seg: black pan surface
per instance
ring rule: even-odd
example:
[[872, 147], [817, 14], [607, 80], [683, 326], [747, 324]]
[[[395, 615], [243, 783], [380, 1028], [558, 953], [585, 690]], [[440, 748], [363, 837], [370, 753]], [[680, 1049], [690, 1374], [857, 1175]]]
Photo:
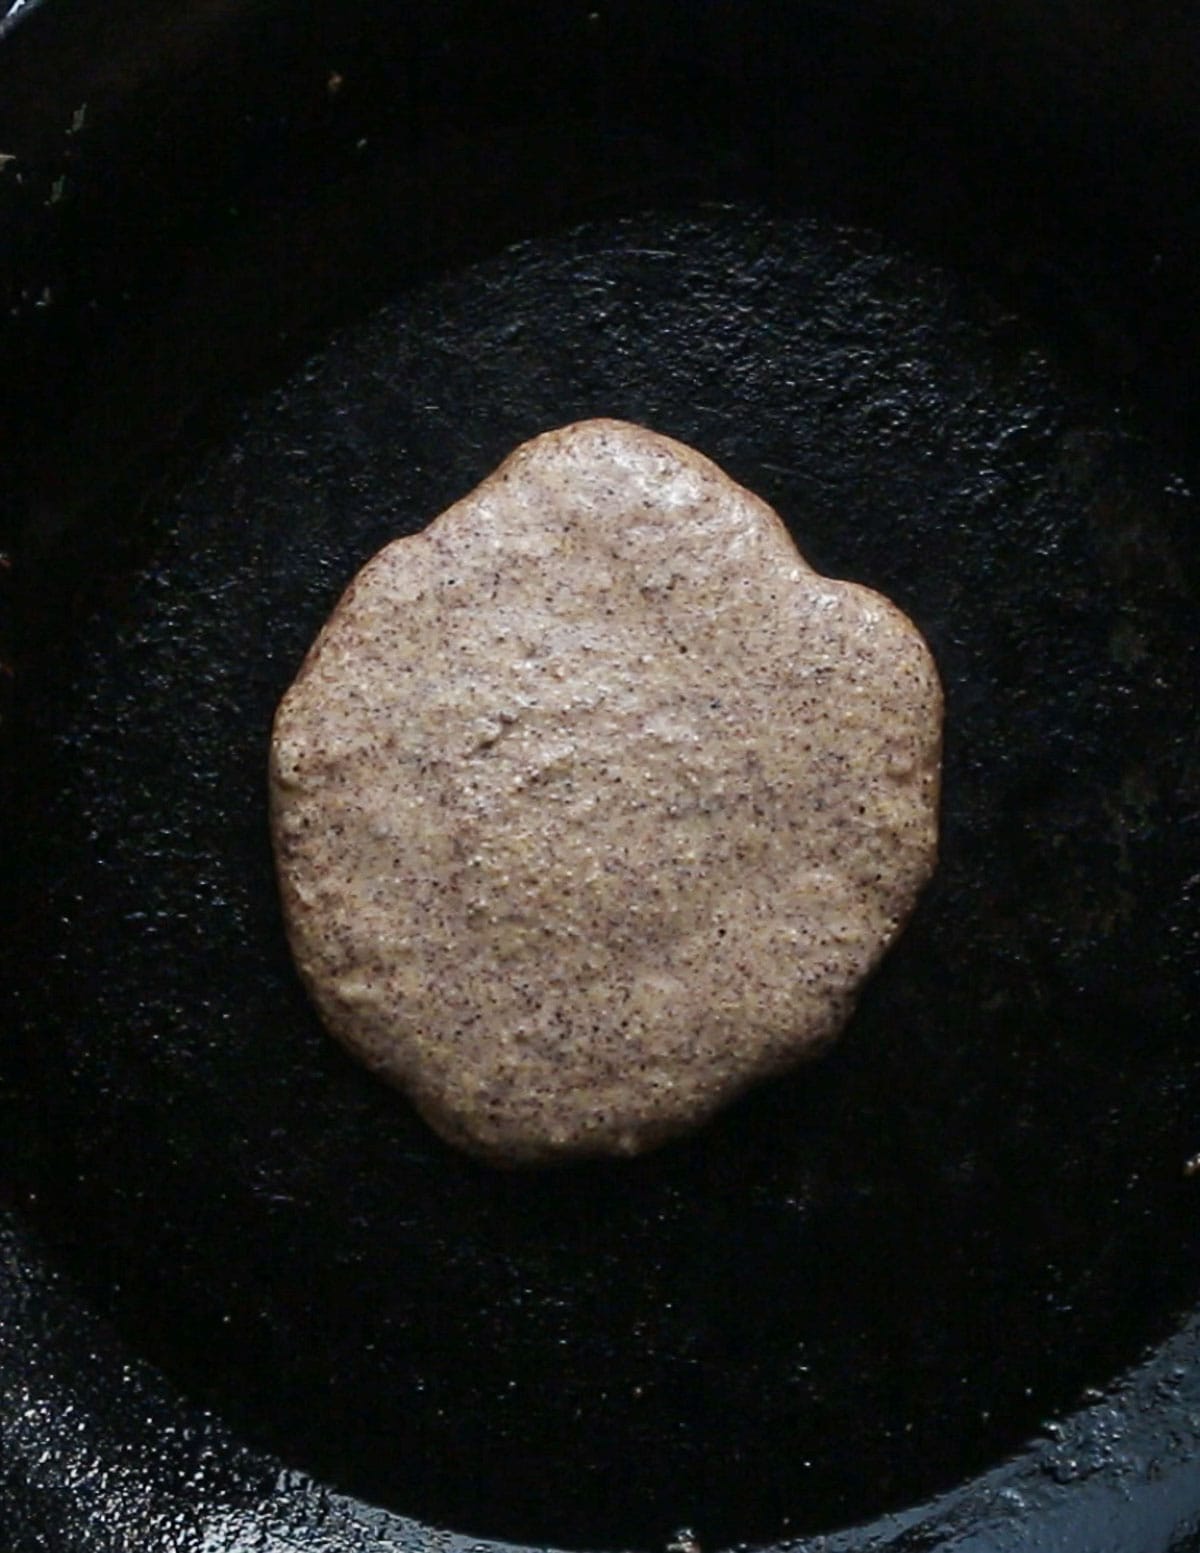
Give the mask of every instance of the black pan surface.
[[[1090, 362], [1055, 307], [1062, 269], [1024, 292], [956, 277], [935, 245], [858, 218], [841, 195], [800, 199], [790, 177], [755, 201], [729, 201], [727, 169], [648, 168], [642, 143], [561, 201], [489, 202], [479, 163], [460, 153], [481, 220], [447, 203], [420, 241], [400, 242], [383, 213], [408, 183], [363, 172], [340, 254], [330, 207], [291, 240], [292, 210], [217, 242], [218, 261], [136, 321], [131, 344], [95, 351], [71, 422], [28, 478], [20, 674], [5, 844], [21, 889], [3, 947], [13, 1199], [58, 1283], [7, 1240], [8, 1433], [14, 1527], [48, 1524], [36, 1463], [40, 1415], [64, 1515], [109, 1496], [78, 1545], [116, 1548], [136, 1523], [151, 1546], [237, 1545], [248, 1532], [332, 1548], [384, 1547], [419, 1533], [314, 1492], [308, 1479], [468, 1535], [567, 1545], [660, 1547], [686, 1526], [708, 1547], [821, 1534], [937, 1495], [1041, 1437], [1037, 1470], [1060, 1489], [1129, 1478], [1118, 1403], [1102, 1394], [1153, 1348], [1159, 1418], [1188, 1417], [1188, 1350], [1168, 1343], [1196, 1294], [1200, 809], [1200, 580], [1188, 462], [1151, 392], [1117, 394], [1109, 369], [1142, 370], [1116, 327]], [[696, 1138], [631, 1164], [500, 1175], [454, 1155], [323, 1035], [294, 978], [278, 921], [265, 816], [265, 742], [274, 705], [348, 577], [382, 542], [421, 526], [536, 431], [591, 413], [626, 416], [690, 441], [776, 505], [817, 567], [883, 588], [918, 620], [940, 662], [948, 697], [942, 869], [838, 1049], [820, 1064], [748, 1098]], [[1165, 1442], [1146, 1527], [1160, 1545], [1187, 1518]], [[886, 1545], [933, 1547], [944, 1534], [900, 1518]], [[1004, 1514], [1041, 1511], [1025, 1483], [993, 1490]], [[279, 260], [279, 298], [246, 275], [265, 253]], [[97, 415], [102, 365], [115, 359], [108, 413]], [[112, 1332], [139, 1363], [116, 1379]], [[234, 294], [269, 309], [266, 323], [225, 303]], [[344, 88], [320, 75], [325, 115]], [[337, 156], [367, 155], [343, 126]]]
[[[533, 1542], [655, 1546], [683, 1524], [717, 1544], [822, 1530], [928, 1496], [1002, 1456], [1161, 1336], [1195, 1285], [1197, 1033], [1200, 964], [1188, 939], [1200, 853], [1195, 826], [1200, 635], [1193, 553], [1180, 547], [1190, 493], [1111, 413], [1069, 385], [1013, 317], [865, 233], [755, 211], [710, 209], [603, 222], [519, 246], [406, 297], [335, 340], [279, 390], [253, 403], [160, 515], [149, 556], [87, 628], [65, 676], [28, 707], [44, 818], [24, 860], [44, 907], [13, 971], [46, 1111], [47, 1147], [37, 1189], [57, 1248], [131, 1341], [244, 1436], [339, 1487], [459, 1530]], [[815, 565], [881, 587], [922, 623], [948, 693], [942, 870], [836, 1055], [747, 1101], [692, 1141], [636, 1163], [504, 1176], [461, 1160], [325, 1038], [295, 981], [279, 925], [266, 822], [263, 756], [274, 706], [347, 578], [381, 543], [422, 526], [525, 436], [599, 412], [645, 421], [697, 445], [777, 504]]]

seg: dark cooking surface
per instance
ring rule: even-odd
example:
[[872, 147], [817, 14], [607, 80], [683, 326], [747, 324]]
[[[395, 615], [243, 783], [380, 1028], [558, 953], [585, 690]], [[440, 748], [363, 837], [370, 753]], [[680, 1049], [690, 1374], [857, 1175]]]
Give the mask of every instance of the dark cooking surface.
[[[50, 824], [26, 840], [35, 909], [9, 950], [41, 1113], [36, 1209], [57, 1253], [136, 1346], [244, 1435], [337, 1485], [469, 1532], [580, 1544], [655, 1544], [686, 1523], [708, 1544], [832, 1526], [929, 1493], [998, 1458], [1160, 1338], [1196, 1292], [1197, 1129], [1198, 648], [1196, 553], [1181, 541], [1192, 498], [1128, 425], [1066, 384], [1015, 321], [867, 236], [713, 209], [611, 222], [521, 246], [396, 303], [250, 409], [162, 515], [157, 548], [132, 579], [112, 585], [80, 651], [26, 708], [40, 754], [24, 773], [29, 798], [57, 792]], [[779, 507], [814, 565], [883, 588], [917, 619], [938, 657], [949, 693], [943, 868], [835, 1055], [746, 1102], [694, 1140], [635, 1164], [509, 1177], [451, 1153], [323, 1036], [292, 977], [276, 912], [265, 818], [264, 746], [274, 704], [345, 580], [386, 539], [418, 527], [536, 430], [597, 412], [638, 419], [693, 443]]]

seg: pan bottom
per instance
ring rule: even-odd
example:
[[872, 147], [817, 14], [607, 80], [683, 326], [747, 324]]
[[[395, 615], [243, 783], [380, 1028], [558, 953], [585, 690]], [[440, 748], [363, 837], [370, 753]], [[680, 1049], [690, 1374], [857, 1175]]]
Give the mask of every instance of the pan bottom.
[[[404, 297], [335, 339], [284, 386], [251, 404], [162, 510], [153, 555], [82, 629], [77, 653], [48, 666], [25, 715], [27, 803], [44, 817], [24, 842], [36, 906], [5, 967], [17, 999], [44, 1136], [35, 1174], [42, 1230], [134, 1346], [253, 1441], [339, 1487], [457, 1530], [542, 1543], [658, 1545], [685, 1524], [707, 1545], [826, 1530], [924, 1497], [1003, 1456], [1162, 1336], [1198, 1287], [1195, 1233], [1200, 958], [1195, 935], [1199, 591], [1182, 532], [1195, 503], [1132, 427], [1067, 380], [1013, 317], [873, 237], [806, 218], [709, 208], [610, 220], [519, 246]], [[323, 1035], [294, 978], [278, 918], [266, 822], [265, 749], [272, 712], [309, 642], [356, 566], [390, 538], [419, 528], [527, 436], [597, 413], [639, 421], [692, 443], [777, 507], [815, 567], [881, 588], [916, 620], [936, 654], [948, 693], [942, 867], [837, 1050], [818, 1065], [750, 1097], [701, 1134], [644, 1160], [543, 1174], [498, 1175], [451, 1152]]]

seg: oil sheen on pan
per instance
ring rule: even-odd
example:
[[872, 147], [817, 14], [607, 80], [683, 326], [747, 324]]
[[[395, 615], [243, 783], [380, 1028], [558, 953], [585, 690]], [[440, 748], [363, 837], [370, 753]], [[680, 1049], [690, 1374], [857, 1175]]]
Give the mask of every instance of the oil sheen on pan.
[[488, 479], [419, 534], [387, 545], [351, 582], [278, 709], [271, 748], [272, 825], [285, 922], [297, 967], [329, 1030], [370, 1068], [402, 1089], [440, 1135], [476, 1155], [502, 1165], [641, 1152], [700, 1124], [749, 1085], [822, 1049], [847, 1022], [859, 987], [903, 926], [936, 861], [942, 695], [933, 659], [915, 625], [877, 592], [813, 572], [774, 511], [691, 448], [637, 426], [595, 419], [545, 434], [518, 448]]

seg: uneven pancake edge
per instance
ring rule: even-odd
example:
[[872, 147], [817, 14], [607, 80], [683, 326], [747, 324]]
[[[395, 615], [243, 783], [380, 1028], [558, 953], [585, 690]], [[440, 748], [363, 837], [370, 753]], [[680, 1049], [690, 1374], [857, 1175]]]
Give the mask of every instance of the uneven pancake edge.
[[331, 1033], [381, 1076], [400, 1086], [443, 1137], [495, 1163], [538, 1162], [582, 1153], [637, 1153], [702, 1122], [749, 1085], [823, 1048], [845, 1024], [860, 986], [902, 927], [935, 864], [941, 716], [937, 670], [915, 626], [880, 594], [814, 573], [773, 510], [688, 447], [638, 427], [599, 419], [536, 437], [419, 534], [390, 543], [358, 572], [317, 639], [277, 713], [271, 744], [272, 827], [285, 920], [298, 971]]

